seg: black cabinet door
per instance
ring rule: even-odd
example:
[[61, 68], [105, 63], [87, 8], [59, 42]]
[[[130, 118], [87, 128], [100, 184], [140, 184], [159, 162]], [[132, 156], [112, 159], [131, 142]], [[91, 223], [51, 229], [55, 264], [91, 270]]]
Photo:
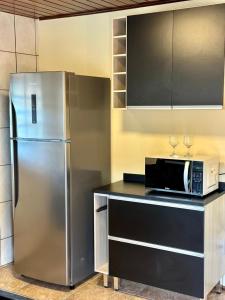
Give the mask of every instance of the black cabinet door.
[[127, 29], [128, 31], [127, 38], [127, 106], [171, 106], [172, 82], [172, 42], [173, 20], [173, 12], [162, 12], [164, 13], [159, 13], [131, 16], [129, 16], [127, 20]]
[[223, 105], [224, 70], [224, 40], [225, 34], [224, 30], [225, 24], [225, 5], [211, 6], [189, 9], [174, 11], [173, 51], [173, 91], [172, 104], [180, 106], [199, 105]]
[[200, 253], [204, 253], [204, 212], [170, 207], [146, 204], [109, 199], [109, 235], [111, 236], [144, 242], [192, 251]]
[[109, 275], [137, 282], [154, 286], [160, 288], [188, 295], [199, 298], [204, 298], [204, 259], [197, 257], [175, 253], [131, 244], [114, 241], [109, 240]]

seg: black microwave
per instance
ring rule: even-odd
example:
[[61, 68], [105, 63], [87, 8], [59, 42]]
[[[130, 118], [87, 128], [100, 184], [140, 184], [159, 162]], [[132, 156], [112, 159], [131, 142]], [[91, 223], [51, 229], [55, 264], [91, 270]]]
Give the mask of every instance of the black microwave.
[[145, 187], [154, 190], [172, 192], [193, 195], [199, 196], [203, 196], [217, 189], [218, 189], [218, 177], [219, 161], [217, 158], [207, 157], [199, 157], [188, 159], [184, 157], [183, 158], [165, 157], [159, 157], [155, 158], [145, 158]]

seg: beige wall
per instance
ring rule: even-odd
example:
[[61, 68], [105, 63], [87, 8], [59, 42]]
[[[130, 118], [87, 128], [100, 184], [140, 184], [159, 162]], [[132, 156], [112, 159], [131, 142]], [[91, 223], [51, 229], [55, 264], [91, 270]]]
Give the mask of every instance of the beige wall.
[[0, 12], [0, 266], [9, 263], [13, 260], [13, 254], [12, 207], [11, 178], [10, 170], [11, 170], [9, 132], [9, 100], [8, 98], [10, 73], [25, 71], [36, 71], [37, 65], [36, 29], [36, 22], [35, 20]]
[[[122, 178], [123, 171], [142, 173], [144, 172], [144, 156], [160, 153], [169, 153], [171, 150], [168, 143], [168, 135], [177, 133], [180, 137], [180, 144], [177, 151], [182, 154], [186, 151], [182, 143], [182, 134], [190, 134], [194, 136], [194, 140], [193, 153], [204, 154], [216, 154], [220, 156], [221, 161], [225, 161], [225, 111], [205, 111], [201, 110], [179, 111], [171, 111], [131, 110], [123, 111], [116, 109], [112, 109], [112, 180], [114, 181]], [[41, 21], [39, 25], [40, 70], [67, 70], [82, 74], [111, 77], [111, 51], [111, 30], [112, 18], [125, 15], [174, 9], [208, 4], [225, 3], [225, 1], [200, 1], [194, 0], [176, 4], [172, 4], [138, 9], [113, 13], [95, 15], [45, 21]]]

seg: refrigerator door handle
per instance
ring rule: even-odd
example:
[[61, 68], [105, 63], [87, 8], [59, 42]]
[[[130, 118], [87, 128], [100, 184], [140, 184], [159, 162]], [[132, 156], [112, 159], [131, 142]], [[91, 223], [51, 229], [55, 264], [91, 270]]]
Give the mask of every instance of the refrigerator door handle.
[[18, 203], [19, 193], [19, 185], [18, 166], [18, 154], [17, 143], [15, 140], [11, 140], [11, 169], [12, 187], [12, 191], [13, 209], [13, 213], [14, 215], [14, 210], [16, 207]]
[[10, 137], [12, 138], [17, 137], [17, 121], [15, 108], [12, 101], [11, 95], [9, 93], [9, 106], [10, 122]]

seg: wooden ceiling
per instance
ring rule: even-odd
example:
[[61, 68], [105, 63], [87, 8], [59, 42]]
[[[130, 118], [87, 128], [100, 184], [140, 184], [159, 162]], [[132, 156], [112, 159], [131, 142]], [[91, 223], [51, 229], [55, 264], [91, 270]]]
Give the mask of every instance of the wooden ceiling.
[[40, 20], [58, 18], [91, 14], [100, 13], [133, 8], [153, 5], [169, 3], [174, 2], [179, 2], [183, 0], [136, 0], [0, 0], [0, 11], [11, 13], [28, 17], [40, 19]]

